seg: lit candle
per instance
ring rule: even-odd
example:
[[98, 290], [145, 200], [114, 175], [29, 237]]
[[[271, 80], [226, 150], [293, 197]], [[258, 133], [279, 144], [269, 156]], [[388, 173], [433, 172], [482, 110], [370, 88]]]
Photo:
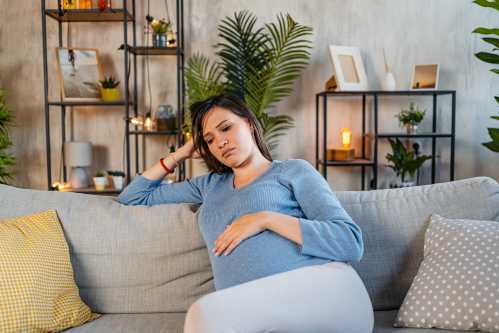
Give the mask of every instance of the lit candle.
[[348, 128], [343, 128], [341, 132], [342, 143], [344, 148], [346, 149], [350, 148], [351, 141], [352, 137], [352, 133], [350, 129]]

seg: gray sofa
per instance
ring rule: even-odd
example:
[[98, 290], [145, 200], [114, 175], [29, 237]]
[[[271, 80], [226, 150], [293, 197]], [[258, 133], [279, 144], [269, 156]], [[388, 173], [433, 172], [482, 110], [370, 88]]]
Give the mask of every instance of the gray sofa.
[[[215, 290], [207, 252], [196, 224], [196, 207], [187, 204], [152, 206], [123, 206], [110, 197], [22, 189], [0, 185], [0, 219], [33, 213], [52, 208], [56, 209], [69, 244], [76, 281], [83, 299], [94, 311], [106, 314], [99, 319], [68, 331], [72, 333], [95, 332], [119, 332], [162, 333], [182, 332], [183, 322], [188, 306], [201, 296]], [[375, 333], [397, 332], [401, 333], [454, 332], [458, 331], [393, 328], [392, 323], [422, 259], [424, 234], [431, 213], [437, 213], [445, 217], [482, 219], [499, 221], [499, 184], [491, 178], [478, 177], [451, 182], [401, 189], [335, 192], [339, 199], [364, 232], [365, 252], [362, 261], [353, 265], [366, 285], [375, 309]]]

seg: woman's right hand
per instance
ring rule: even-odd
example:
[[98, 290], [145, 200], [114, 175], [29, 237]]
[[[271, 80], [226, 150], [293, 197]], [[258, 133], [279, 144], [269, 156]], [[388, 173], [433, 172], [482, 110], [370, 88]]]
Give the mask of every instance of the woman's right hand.
[[200, 156], [199, 154], [194, 148], [193, 138], [191, 137], [187, 142], [176, 151], [176, 153], [180, 155], [181, 159], [194, 158], [199, 158]]

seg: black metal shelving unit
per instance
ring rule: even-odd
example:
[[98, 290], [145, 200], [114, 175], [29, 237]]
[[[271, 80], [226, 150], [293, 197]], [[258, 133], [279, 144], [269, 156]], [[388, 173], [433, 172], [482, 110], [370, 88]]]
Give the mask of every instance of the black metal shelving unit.
[[[435, 183], [436, 159], [436, 142], [437, 138], [450, 138], [450, 181], [454, 180], [455, 137], [456, 105], [456, 91], [452, 90], [428, 90], [420, 91], [414, 90], [394, 91], [390, 91], [370, 90], [372, 91], [345, 91], [321, 92], [316, 94], [316, 156], [315, 167], [319, 171], [319, 164], [322, 168], [322, 175], [327, 179], [328, 167], [361, 167], [361, 186], [364, 191], [365, 187], [366, 168], [372, 168], [372, 178], [370, 182], [370, 189], [377, 189], [378, 179], [378, 149], [379, 139], [390, 138], [431, 138], [432, 144], [431, 175], [431, 184]], [[362, 97], [362, 131], [361, 154], [360, 158], [350, 161], [332, 161], [326, 160], [327, 152], [327, 132], [328, 110], [328, 99], [341, 96]], [[412, 134], [402, 133], [383, 133], [378, 131], [379, 125], [379, 96], [428, 96], [432, 97], [433, 104], [432, 109], [432, 132], [426, 133], [416, 133]], [[437, 132], [437, 106], [438, 96], [451, 95], [451, 133], [441, 133]], [[368, 97], [372, 97], [373, 109], [374, 113], [373, 146], [372, 156], [366, 156], [366, 124], [367, 102]], [[321, 104], [323, 113], [323, 139], [322, 160], [319, 156], [319, 119]]]
[[[176, 0], [176, 15], [177, 47], [159, 48], [137, 45], [136, 18], [136, 0], [131, 0], [131, 11], [128, 0], [123, 1], [123, 8], [115, 8], [102, 11], [95, 9], [66, 10], [61, 8], [60, 1], [57, 9], [46, 9], [46, 0], [41, 0], [41, 9], [43, 44], [44, 96], [44, 104], [46, 139], [48, 189], [52, 191], [52, 175], [50, 129], [50, 116], [51, 108], [58, 107], [61, 111], [61, 117], [62, 145], [66, 140], [66, 107], [77, 106], [81, 107], [88, 106], [120, 107], [124, 108], [125, 134], [126, 175], [125, 184], [132, 180], [130, 138], [134, 136], [135, 152], [135, 174], [140, 173], [139, 158], [139, 136], [176, 136], [177, 147], [184, 143], [182, 130], [183, 120], [183, 109], [185, 102], [184, 64], [184, 13], [183, 0]], [[63, 48], [63, 23], [74, 22], [121, 22], [123, 26], [124, 76], [125, 80], [124, 99], [119, 101], [111, 102], [98, 101], [86, 102], [50, 101], [48, 94], [48, 77], [47, 17], [54, 19], [58, 25], [58, 46]], [[147, 131], [139, 130], [137, 126], [130, 123], [132, 107], [134, 116], [138, 116], [138, 100], [137, 77], [137, 56], [172, 56], [176, 57], [177, 71], [177, 109], [178, 131]], [[178, 166], [177, 181], [185, 180], [185, 162]], [[63, 155], [61, 155], [63, 179], [67, 181], [67, 173]], [[129, 46], [129, 23], [132, 23], [132, 44]], [[130, 54], [132, 57], [133, 69], [130, 68]], [[130, 76], [133, 72], [133, 84], [130, 85]], [[133, 88], [133, 99], [130, 93], [130, 86]], [[89, 188], [85, 193], [93, 193]], [[106, 194], [112, 193], [114, 191], [107, 191]]]

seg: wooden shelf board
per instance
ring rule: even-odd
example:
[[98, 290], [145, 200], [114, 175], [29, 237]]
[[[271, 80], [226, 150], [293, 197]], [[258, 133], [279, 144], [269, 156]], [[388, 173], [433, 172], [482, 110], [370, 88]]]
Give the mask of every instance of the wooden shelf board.
[[[326, 161], [325, 165], [330, 166], [371, 166], [375, 163], [371, 160], [363, 159], [354, 159], [356, 160], [348, 161]], [[324, 165], [324, 161], [320, 159], [319, 164], [320, 164]]]
[[[58, 21], [65, 22], [121, 22], [125, 21], [125, 14], [124, 9], [120, 8], [121, 9], [108, 9], [101, 11], [98, 9], [79, 9], [63, 10], [61, 16], [58, 9], [46, 9], [45, 12], [46, 15]], [[127, 21], [133, 21], [132, 15], [128, 12], [126, 13]]]

